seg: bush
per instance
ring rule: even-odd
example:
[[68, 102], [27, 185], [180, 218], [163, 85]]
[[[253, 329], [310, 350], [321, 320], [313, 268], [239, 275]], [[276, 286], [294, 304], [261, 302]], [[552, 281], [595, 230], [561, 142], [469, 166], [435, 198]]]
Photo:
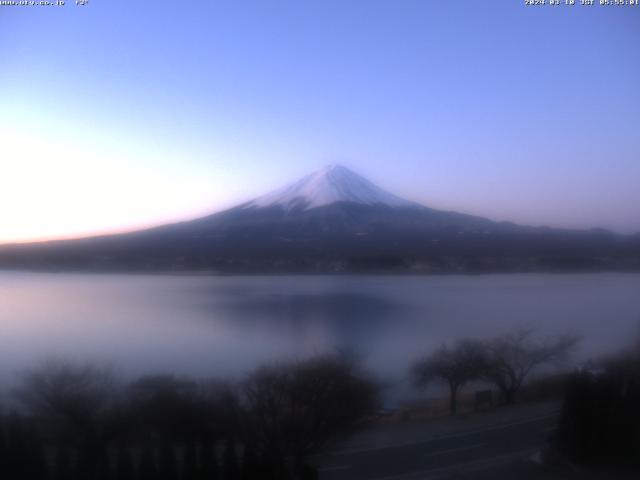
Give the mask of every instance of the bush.
[[245, 434], [258, 456], [278, 470], [291, 471], [301, 466], [289, 465], [292, 459], [299, 463], [304, 456], [316, 452], [355, 429], [363, 420], [375, 412], [378, 406], [377, 385], [359, 372], [353, 363], [338, 356], [324, 356], [300, 362], [287, 363], [258, 369], [245, 381], [243, 393], [246, 427]]
[[606, 361], [598, 368], [577, 372], [570, 378], [557, 432], [557, 447], [571, 460], [580, 463], [640, 466], [640, 351], [627, 353]]

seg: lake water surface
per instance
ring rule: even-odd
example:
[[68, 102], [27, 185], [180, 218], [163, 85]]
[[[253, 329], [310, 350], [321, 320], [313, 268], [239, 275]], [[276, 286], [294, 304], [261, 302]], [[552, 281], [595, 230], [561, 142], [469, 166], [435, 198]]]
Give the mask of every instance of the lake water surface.
[[521, 325], [535, 325], [544, 336], [571, 331], [584, 335], [578, 357], [601, 354], [622, 346], [638, 333], [640, 322], [640, 274], [623, 274], [431, 276], [226, 276], [65, 274], [0, 272], [0, 379], [14, 379], [15, 373], [49, 356], [111, 363], [125, 374], [169, 372], [199, 376], [235, 377], [263, 362], [284, 358], [301, 357], [338, 348], [353, 349], [362, 354], [368, 366], [388, 379], [402, 379], [413, 359], [446, 341], [469, 336], [488, 337]]

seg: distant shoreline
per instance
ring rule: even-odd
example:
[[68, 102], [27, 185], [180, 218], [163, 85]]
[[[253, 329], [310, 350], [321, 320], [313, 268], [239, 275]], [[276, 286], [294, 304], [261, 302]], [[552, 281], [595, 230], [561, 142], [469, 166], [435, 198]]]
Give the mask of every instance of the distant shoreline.
[[471, 270], [455, 271], [424, 271], [392, 270], [380, 271], [373, 270], [367, 271], [298, 271], [294, 270], [288, 271], [231, 271], [209, 270], [129, 269], [50, 268], [8, 268], [0, 267], [0, 273], [28, 273], [51, 274], [89, 274], [120, 275], [136, 275], [143, 276], [147, 275], [203, 277], [234, 277], [238, 276], [247, 277], [268, 277], [301, 276], [315, 277], [324, 276], [338, 276], [342, 277], [357, 276], [439, 277], [452, 276], [485, 276], [508, 275], [563, 275], [606, 274], [623, 274], [636, 275], [640, 274], [640, 268], [626, 269], [607, 269], [561, 270], [557, 269], [541, 270], [497, 270], [475, 271]]

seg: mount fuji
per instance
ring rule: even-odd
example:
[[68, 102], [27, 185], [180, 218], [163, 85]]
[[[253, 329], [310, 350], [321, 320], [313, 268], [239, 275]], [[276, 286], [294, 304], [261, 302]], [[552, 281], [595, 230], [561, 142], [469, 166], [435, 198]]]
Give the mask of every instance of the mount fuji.
[[235, 273], [302, 272], [306, 273], [375, 271], [412, 272], [461, 272], [579, 270], [640, 270], [640, 236], [625, 236], [602, 230], [573, 230], [522, 226], [459, 213], [432, 209], [390, 193], [343, 166], [330, 165], [308, 175], [289, 185], [224, 211], [193, 220], [130, 233], [71, 240], [0, 246], [0, 267], [40, 269], [145, 270], [209, 271]]
[[297, 209], [306, 210], [326, 206], [338, 202], [349, 202], [367, 205], [384, 205], [392, 207], [418, 207], [419, 205], [396, 196], [383, 190], [363, 177], [340, 165], [328, 165], [290, 185], [255, 199], [245, 204], [244, 208], [280, 206], [288, 211]]

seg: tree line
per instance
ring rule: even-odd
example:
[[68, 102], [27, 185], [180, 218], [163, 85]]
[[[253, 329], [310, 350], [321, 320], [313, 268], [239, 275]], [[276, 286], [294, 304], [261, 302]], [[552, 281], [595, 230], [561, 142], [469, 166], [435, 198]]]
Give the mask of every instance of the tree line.
[[169, 375], [147, 376], [122, 385], [110, 369], [58, 361], [48, 362], [26, 373], [12, 396], [15, 401], [13, 411], [0, 414], [0, 477], [12, 480], [152, 480], [188, 480], [315, 479], [318, 473], [304, 459], [355, 429], [378, 409], [378, 384], [351, 361], [340, 355], [326, 355], [303, 361], [287, 362], [260, 367], [238, 385], [217, 381], [201, 382]]
[[[317, 470], [306, 461], [310, 455], [322, 451], [374, 418], [380, 409], [380, 384], [348, 354], [319, 355], [306, 360], [275, 363], [257, 368], [240, 382], [202, 381], [171, 375], [146, 376], [125, 383], [109, 368], [50, 360], [26, 372], [11, 395], [11, 403], [0, 410], [0, 473], [2, 478], [26, 480], [216, 480], [300, 480], [317, 478]], [[459, 390], [470, 382], [481, 380], [495, 385], [506, 404], [515, 402], [522, 386], [537, 368], [565, 360], [579, 341], [573, 334], [539, 339], [533, 330], [521, 328], [489, 340], [462, 339], [440, 347], [415, 362], [409, 373], [420, 388], [434, 381], [444, 382], [449, 388], [451, 414], [456, 414]]]

